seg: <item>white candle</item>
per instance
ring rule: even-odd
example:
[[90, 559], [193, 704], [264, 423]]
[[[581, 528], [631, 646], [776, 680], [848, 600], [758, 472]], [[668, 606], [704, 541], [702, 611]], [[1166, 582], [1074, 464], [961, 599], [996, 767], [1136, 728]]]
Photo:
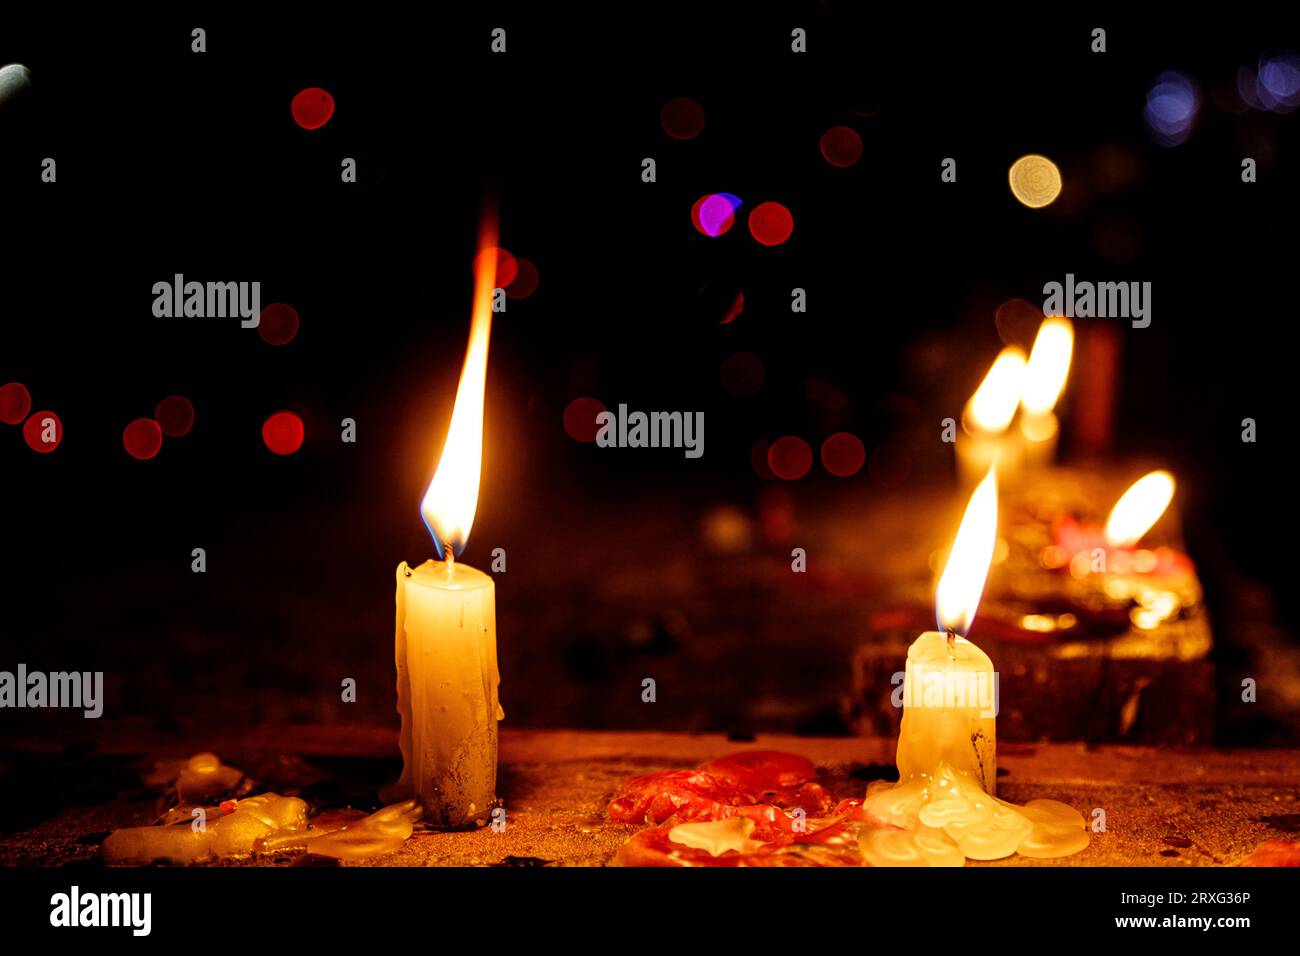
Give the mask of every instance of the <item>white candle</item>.
[[973, 778], [987, 794], [996, 793], [996, 717], [997, 679], [991, 660], [982, 650], [966, 639], [939, 632], [925, 632], [910, 646], [905, 667], [904, 706], [896, 759], [901, 779], [931, 774], [942, 764]]
[[897, 750], [898, 784], [875, 782], [868, 789], [863, 807], [874, 825], [862, 829], [858, 848], [872, 866], [961, 866], [967, 859], [992, 860], [1015, 854], [1043, 858], [1066, 856], [1087, 847], [1089, 840], [1082, 816], [1062, 802], [1036, 799], [1022, 808], [996, 799], [996, 723], [998, 684], [990, 657], [964, 637], [975, 616], [997, 535], [997, 491], [995, 473], [992, 469], [973, 492], [937, 588], [936, 609], [941, 631], [925, 632], [910, 646], [905, 670], [902, 726]]
[[420, 510], [442, 561], [428, 561], [413, 570], [401, 562], [397, 572], [396, 658], [403, 770], [400, 780], [381, 795], [388, 803], [418, 797], [426, 824], [447, 829], [485, 822], [496, 799], [497, 722], [504, 717], [498, 701], [499, 675], [497, 666], [494, 585], [489, 576], [454, 560], [467, 541], [476, 510], [481, 468], [486, 369], [496, 271], [496, 240], [494, 223], [484, 223], [476, 265], [474, 303], [469, 342], [446, 441]]
[[402, 719], [401, 748], [405, 768], [391, 795], [394, 799], [418, 798], [431, 825], [452, 828], [486, 820], [495, 799], [498, 723], [504, 716], [499, 704], [494, 585], [489, 575], [460, 563], [429, 561], [412, 570], [404, 561], [397, 570], [396, 660], [398, 680], [398, 709]]

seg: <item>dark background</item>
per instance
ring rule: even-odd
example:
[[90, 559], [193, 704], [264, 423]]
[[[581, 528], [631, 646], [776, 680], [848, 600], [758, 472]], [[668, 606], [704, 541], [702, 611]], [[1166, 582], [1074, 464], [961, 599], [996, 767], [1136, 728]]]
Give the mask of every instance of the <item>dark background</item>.
[[[537, 16], [491, 7], [474, 16], [371, 10], [288, 18], [164, 14], [136, 21], [90, 15], [13, 26], [0, 35], [0, 63], [25, 62], [37, 85], [0, 120], [0, 382], [21, 381], [67, 428], [54, 454], [30, 452], [18, 427], [0, 428], [0, 668], [105, 670], [109, 720], [391, 720], [392, 568], [433, 553], [417, 509], [446, 430], [468, 332], [472, 259], [484, 196], [497, 197], [503, 245], [538, 265], [540, 288], [495, 320], [489, 369], [484, 480], [466, 560], [486, 570], [493, 547], [506, 547], [510, 570], [497, 578], [503, 701], [515, 724], [573, 723], [572, 702], [640, 692], [603, 681], [606, 635], [546, 633], [532, 609], [583, 600], [581, 568], [680, 549], [675, 528], [723, 502], [754, 510], [775, 490], [750, 464], [754, 442], [794, 433], [814, 447], [835, 430], [907, 448], [912, 465], [890, 490], [953, 481], [937, 421], [956, 414], [1002, 344], [992, 317], [998, 303], [1064, 278], [1153, 282], [1153, 325], [1141, 331], [1113, 319], [1124, 345], [1113, 457], [1158, 461], [1176, 472], [1189, 549], [1199, 565], [1225, 655], [1243, 587], [1283, 635], [1295, 629], [1294, 417], [1297, 116], [1226, 110], [1211, 97], [1263, 52], [1300, 46], [1290, 24], [1069, 19], [876, 21], [859, 8], [834, 3], [772, 9], [635, 8]], [[151, 285], [178, 272], [196, 280], [262, 280], [263, 302], [289, 301], [303, 318], [297, 339], [277, 349], [233, 320], [154, 319]], [[612, 407], [705, 411], [705, 454], [599, 449], [568, 438], [561, 420], [568, 401], [590, 394]], [[1147, 85], [1169, 68], [1196, 78], [1204, 98], [1195, 134], [1172, 150], [1149, 140], [1141, 116]], [[123, 452], [121, 429], [170, 393], [189, 396], [198, 411], [194, 431], [143, 463]], [[1025, 152], [1043, 152], [1061, 166], [1067, 190], [1052, 208], [1029, 211], [1008, 194], [1006, 168]], [[835, 480], [819, 467], [779, 491], [798, 506], [878, 489], [870, 471]], [[747, 203], [730, 233], [708, 240], [690, 226], [691, 202], [709, 191], [734, 192]], [[791, 241], [768, 249], [749, 237], [742, 215], [762, 200], [783, 202], [796, 219]], [[280, 459], [261, 444], [261, 421], [283, 407], [303, 416], [308, 438], [299, 454]], [[660, 106], [683, 94], [701, 102], [708, 120], [698, 139], [679, 143], [660, 129]], [[722, 388], [719, 366], [737, 350], [759, 355], [767, 373], [758, 394], [741, 400]], [[820, 134], [838, 123], [858, 129], [867, 149], [856, 167], [836, 170], [818, 152]], [[293, 124], [288, 102], [307, 85], [330, 90], [338, 110], [322, 130]], [[654, 714], [663, 729], [726, 729], [707, 704]], [[558, 660], [557, 682], [512, 711], [512, 691], [538, 679], [528, 657]], [[1099, 223], [1121, 224], [1132, 253], [1106, 258], [1097, 240]], [[807, 397], [809, 379], [832, 383], [848, 400], [832, 410]], [[722, 326], [717, 302], [743, 289], [744, 313]], [[53, 716], [9, 712], [6, 725], [56, 727]], [[343, 676], [362, 683], [354, 709], [337, 702]], [[809, 53], [789, 53], [790, 27], [809, 30]], [[40, 158], [58, 159], [58, 184], [39, 182]], [[507, 55], [489, 53], [489, 30], [508, 29]], [[1089, 52], [1091, 27], [1108, 28], [1108, 53]], [[358, 159], [359, 183], [339, 183], [343, 156]], [[794, 286], [808, 289], [808, 314], [789, 313]], [[208, 53], [190, 53], [191, 27], [207, 28]], [[357, 444], [338, 441], [342, 417], [357, 419]], [[1259, 183], [1241, 183], [1240, 161], [1258, 159]], [[1240, 442], [1243, 417], [1259, 421], [1259, 443]], [[190, 573], [192, 548], [207, 549], [208, 573]], [[940, 183], [939, 163], [956, 157], [958, 182]], [[645, 156], [658, 160], [658, 182], [640, 181]], [[1109, 176], [1117, 154], [1133, 176]]]

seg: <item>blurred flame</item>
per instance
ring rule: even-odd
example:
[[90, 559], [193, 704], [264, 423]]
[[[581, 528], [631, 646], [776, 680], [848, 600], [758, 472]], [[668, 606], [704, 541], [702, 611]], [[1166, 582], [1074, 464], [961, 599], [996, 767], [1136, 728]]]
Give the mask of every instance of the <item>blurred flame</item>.
[[1069, 372], [1074, 339], [1073, 324], [1065, 317], [1053, 316], [1044, 320], [1040, 326], [1026, 366], [1022, 405], [1026, 413], [1033, 416], [1044, 416], [1051, 413], [1064, 387]]
[[936, 590], [936, 609], [939, 628], [963, 636], [967, 634], [978, 607], [997, 539], [998, 497], [995, 467], [991, 469], [972, 494]]
[[1119, 499], [1110, 513], [1104, 532], [1107, 543], [1110, 547], [1125, 548], [1134, 546], [1163, 514], [1172, 499], [1175, 487], [1173, 476], [1168, 471], [1156, 470], [1137, 480]]
[[497, 265], [495, 217], [485, 216], [480, 232], [471, 326], [468, 346], [447, 437], [434, 475], [422, 500], [421, 515], [432, 535], [440, 558], [446, 557], [444, 549], [449, 546], [456, 555], [463, 551], [475, 516], [481, 469], [486, 370]]
[[1005, 430], [1011, 422], [1022, 396], [1026, 359], [1024, 351], [1017, 347], [1006, 347], [997, 357], [985, 378], [968, 403], [966, 413], [968, 423], [981, 431], [999, 433]]

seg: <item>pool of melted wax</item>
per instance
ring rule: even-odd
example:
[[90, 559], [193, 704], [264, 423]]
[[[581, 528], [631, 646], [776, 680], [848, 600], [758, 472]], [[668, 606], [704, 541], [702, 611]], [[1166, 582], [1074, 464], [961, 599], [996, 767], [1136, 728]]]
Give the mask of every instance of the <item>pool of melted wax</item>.
[[183, 865], [251, 854], [260, 842], [273, 835], [282, 835], [307, 830], [307, 805], [302, 799], [267, 793], [234, 802], [229, 813], [218, 807], [204, 811], [205, 816], [199, 818], [179, 807], [168, 814], [166, 825], [127, 828], [115, 831], [102, 843], [101, 852], [104, 862], [112, 864], [149, 864], [161, 860]]
[[422, 816], [422, 809], [417, 800], [412, 799], [388, 806], [368, 816], [333, 831], [309, 837], [304, 843], [296, 833], [280, 841], [270, 841], [259, 849], [282, 849], [290, 841], [303, 846], [309, 854], [345, 859], [363, 859], [387, 854], [398, 850], [411, 835], [415, 824]]
[[109, 864], [149, 864], [160, 860], [182, 865], [288, 850], [305, 850], [309, 854], [345, 859], [364, 859], [397, 851], [410, 836], [422, 811], [415, 799], [386, 807], [371, 815], [356, 819], [323, 815], [316, 826], [308, 828], [306, 803], [300, 799], [268, 793], [204, 810], [204, 827], [194, 827], [193, 808], [179, 807], [169, 811], [163, 825], [116, 830], [102, 845], [102, 857]]
[[1039, 799], [1020, 806], [989, 796], [971, 776], [942, 764], [934, 774], [918, 774], [896, 784], [879, 781], [870, 785], [862, 808], [873, 823], [885, 825], [862, 827], [859, 836], [859, 848], [864, 860], [874, 866], [963, 866], [966, 860], [989, 861], [1016, 854], [1041, 859], [1064, 857], [1082, 851], [1090, 841], [1081, 813], [1059, 801]]

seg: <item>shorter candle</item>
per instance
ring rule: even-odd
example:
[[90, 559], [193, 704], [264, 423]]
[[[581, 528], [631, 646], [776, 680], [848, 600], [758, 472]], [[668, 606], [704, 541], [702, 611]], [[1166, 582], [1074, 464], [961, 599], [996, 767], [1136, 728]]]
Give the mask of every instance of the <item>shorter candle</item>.
[[904, 706], [896, 759], [901, 779], [931, 773], [942, 764], [976, 779], [984, 791], [993, 795], [996, 785], [996, 722], [997, 678], [989, 656], [966, 638], [939, 632], [925, 632], [910, 646], [905, 667]]
[[936, 610], [940, 630], [923, 634], [910, 646], [905, 671], [902, 725], [897, 750], [898, 784], [877, 781], [869, 787], [862, 807], [872, 824], [859, 835], [859, 848], [865, 860], [875, 866], [962, 866], [966, 859], [995, 860], [1015, 853], [1042, 858], [1069, 855], [1085, 848], [1089, 841], [1082, 816], [1065, 804], [1039, 799], [1021, 807], [996, 799], [996, 722], [999, 684], [990, 657], [963, 636], [973, 623], [997, 537], [997, 492], [995, 471], [991, 469], [972, 494], [936, 591]]

